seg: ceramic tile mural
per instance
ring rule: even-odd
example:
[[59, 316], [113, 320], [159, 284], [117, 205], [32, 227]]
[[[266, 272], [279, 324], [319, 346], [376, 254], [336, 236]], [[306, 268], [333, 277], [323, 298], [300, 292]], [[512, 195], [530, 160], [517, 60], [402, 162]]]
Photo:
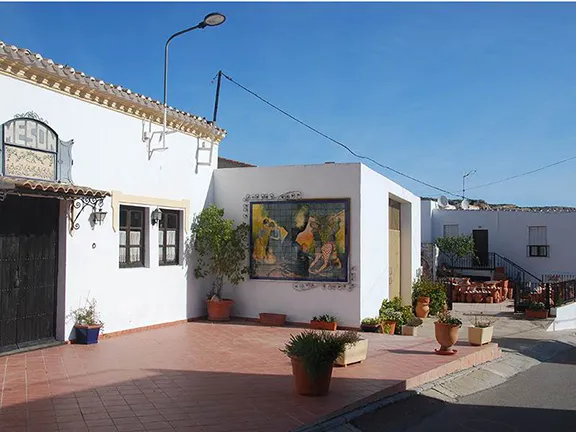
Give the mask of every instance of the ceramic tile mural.
[[251, 242], [250, 276], [254, 279], [270, 279], [344, 282], [348, 282], [349, 228], [349, 199], [333, 199], [327, 200], [314, 199], [310, 200], [253, 202], [250, 206]]

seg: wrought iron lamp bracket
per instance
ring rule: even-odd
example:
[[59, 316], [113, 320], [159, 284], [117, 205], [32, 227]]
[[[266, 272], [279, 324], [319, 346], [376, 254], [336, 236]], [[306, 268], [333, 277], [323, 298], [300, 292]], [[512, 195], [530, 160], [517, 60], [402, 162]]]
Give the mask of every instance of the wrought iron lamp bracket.
[[[97, 209], [100, 210], [103, 208], [104, 199], [95, 197], [83, 196], [73, 201], [71, 205], [70, 218], [70, 231], [72, 232], [79, 229], [80, 225], [78, 221], [79, 217], [82, 213], [86, 207], [90, 207], [94, 213]], [[80, 210], [74, 215], [74, 210]]]

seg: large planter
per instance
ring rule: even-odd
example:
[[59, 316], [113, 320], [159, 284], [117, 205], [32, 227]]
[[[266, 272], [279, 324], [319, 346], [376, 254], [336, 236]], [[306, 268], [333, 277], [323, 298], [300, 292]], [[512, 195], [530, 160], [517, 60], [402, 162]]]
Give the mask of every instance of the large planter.
[[547, 319], [548, 317], [548, 312], [549, 311], [545, 310], [538, 311], [527, 309], [526, 308], [525, 313], [526, 318], [539, 319]]
[[300, 358], [292, 357], [291, 358], [293, 377], [293, 384], [295, 393], [299, 395], [312, 396], [323, 396], [328, 394], [330, 386], [333, 368], [333, 364], [328, 365], [325, 370], [319, 372], [314, 378], [310, 377], [303, 362]]
[[377, 333], [382, 330], [380, 329], [382, 328], [381, 324], [373, 324], [375, 325], [367, 324], [361, 324], [361, 331], [365, 332], [376, 333]]
[[480, 346], [485, 344], [491, 342], [493, 335], [493, 326], [483, 328], [470, 326], [468, 329], [468, 340], [470, 345], [476, 346]]
[[422, 296], [423, 297], [418, 297], [416, 306], [415, 311], [417, 317], [420, 318], [427, 318], [429, 314], [430, 306], [430, 299], [431, 298]]
[[311, 320], [310, 323], [310, 329], [335, 331], [337, 328], [337, 322], [331, 322], [319, 321]]
[[285, 324], [286, 320], [286, 314], [266, 313], [260, 313], [259, 315], [261, 324], [271, 326], [282, 326]]
[[418, 327], [403, 325], [402, 328], [402, 335], [409, 336], [417, 336], [418, 331]]
[[396, 322], [394, 321], [384, 321], [382, 324], [382, 333], [389, 334], [393, 335], [395, 332]]
[[94, 344], [98, 343], [99, 336], [101, 325], [91, 325], [93, 326], [85, 325], [75, 325], [76, 336], [75, 343], [78, 344]]
[[458, 340], [458, 334], [460, 325], [454, 324], [446, 324], [435, 322], [435, 336], [437, 341], [440, 345], [440, 349], [436, 350], [436, 353], [443, 355], [455, 354], [457, 350], [453, 350], [452, 348]]
[[231, 308], [233, 304], [233, 300], [227, 299], [222, 299], [220, 300], [207, 300], [208, 320], [213, 321], [229, 321]]
[[368, 339], [360, 339], [357, 343], [353, 344], [348, 344], [343, 354], [339, 356], [335, 363], [336, 365], [341, 366], [346, 366], [350, 364], [363, 362], [367, 358], [368, 344]]

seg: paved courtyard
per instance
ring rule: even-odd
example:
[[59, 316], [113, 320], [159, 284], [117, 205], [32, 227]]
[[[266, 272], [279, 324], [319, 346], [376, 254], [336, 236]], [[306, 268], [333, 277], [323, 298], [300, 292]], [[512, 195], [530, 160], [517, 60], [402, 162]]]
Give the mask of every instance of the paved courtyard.
[[290, 362], [279, 350], [297, 328], [275, 328], [243, 324], [188, 323], [166, 328], [110, 338], [92, 346], [66, 345], [0, 358], [0, 432], [107, 431], [179, 431], [196, 432], [241, 431], [288, 431], [321, 419], [350, 407], [359, 406], [377, 397], [397, 392], [494, 358], [500, 352], [495, 345], [478, 348], [461, 344], [457, 356], [439, 356], [432, 353], [437, 343], [429, 339], [363, 333], [369, 340], [369, 355], [366, 363], [335, 369], [330, 395], [321, 399], [293, 395]]

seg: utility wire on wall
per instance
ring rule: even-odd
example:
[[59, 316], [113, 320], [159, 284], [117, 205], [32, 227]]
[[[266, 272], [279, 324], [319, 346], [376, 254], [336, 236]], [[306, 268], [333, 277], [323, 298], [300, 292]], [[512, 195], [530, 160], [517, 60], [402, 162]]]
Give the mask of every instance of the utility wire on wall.
[[264, 103], [303, 126], [317, 134], [325, 138], [343, 148], [356, 158], [369, 161], [380, 167], [391, 171], [399, 175], [423, 185], [436, 190], [450, 195], [459, 196], [456, 194], [423, 181], [383, 164], [370, 157], [361, 155], [357, 153], [348, 146], [340, 141], [337, 140], [299, 119], [265, 99], [256, 93], [236, 81], [226, 74], [220, 71], [219, 74], [235, 85], [252, 95]]

